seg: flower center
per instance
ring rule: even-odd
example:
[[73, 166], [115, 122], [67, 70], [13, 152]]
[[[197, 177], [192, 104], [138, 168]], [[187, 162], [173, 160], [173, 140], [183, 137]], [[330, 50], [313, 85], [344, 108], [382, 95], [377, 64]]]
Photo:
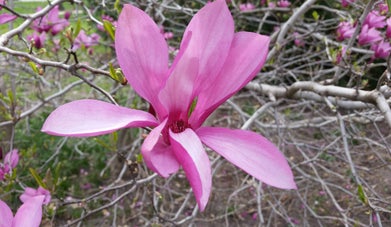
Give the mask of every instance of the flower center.
[[176, 133], [180, 133], [184, 131], [185, 131], [185, 129], [190, 127], [190, 125], [186, 122], [182, 120], [176, 120], [178, 121], [174, 121], [171, 125], [170, 123], [169, 129], [170, 128], [172, 132]]

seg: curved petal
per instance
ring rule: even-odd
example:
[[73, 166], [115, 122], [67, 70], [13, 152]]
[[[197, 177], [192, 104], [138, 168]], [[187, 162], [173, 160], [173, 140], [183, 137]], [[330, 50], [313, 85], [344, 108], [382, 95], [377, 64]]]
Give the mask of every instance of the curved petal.
[[166, 125], [167, 119], [160, 124], [160, 125], [153, 129], [145, 140], [141, 148], [142, 155], [147, 166], [149, 168], [163, 177], [167, 177], [171, 174], [175, 172], [179, 169], [179, 164], [172, 150], [170, 145], [166, 144], [163, 140], [162, 135], [162, 131]]
[[6, 164], [10, 166], [11, 168], [15, 168], [17, 165], [19, 160], [19, 156], [18, 151], [17, 149], [14, 149], [8, 153], [7, 154], [4, 159], [4, 164]]
[[124, 7], [119, 17], [115, 37], [115, 47], [118, 60], [120, 66], [123, 71], [126, 78], [130, 84], [138, 94], [150, 102], [154, 107], [157, 112], [163, 111], [160, 106], [156, 95], [166, 81], [168, 74], [168, 47], [166, 42], [158, 27], [152, 19], [143, 11], [127, 3]]
[[1, 200], [0, 201], [0, 227], [7, 227], [11, 226], [13, 218], [13, 214], [11, 210], [7, 204]]
[[0, 14], [0, 25], [3, 24], [7, 23], [16, 19], [17, 19], [17, 16], [13, 15], [14, 14], [2, 13], [4, 14]]
[[233, 38], [234, 30], [233, 19], [224, 0], [219, 0], [214, 2], [206, 4], [192, 19], [187, 27], [182, 40], [180, 50], [170, 70], [170, 75], [164, 88], [160, 96], [161, 100], [164, 104], [171, 112], [180, 112], [187, 115], [187, 111], [194, 98], [200, 89], [210, 82], [218, 73], [221, 69], [227, 56]]
[[190, 119], [191, 125], [196, 128], [200, 126], [211, 113], [220, 105], [250, 81], [258, 72], [265, 63], [268, 52], [268, 48], [270, 40], [268, 36], [265, 36], [254, 33], [246, 32], [239, 32], [235, 34], [230, 50], [229, 54], [219, 75], [212, 82], [205, 86], [205, 90], [200, 93], [197, 100], [197, 105]]
[[202, 142], [232, 163], [251, 175], [263, 182], [272, 186], [285, 189], [297, 189], [296, 185], [294, 181], [292, 172], [285, 158], [275, 145], [265, 138], [251, 131], [235, 130], [225, 128], [203, 127], [196, 131]]
[[[219, 0], [206, 4], [203, 8], [199, 10], [191, 20], [184, 33], [185, 38], [189, 32], [192, 36], [187, 48], [185, 55], [187, 55], [199, 59], [199, 75], [195, 84], [199, 87], [203, 87], [207, 83], [215, 76], [216, 76], [221, 69], [228, 54], [234, 35], [234, 22], [225, 0]], [[182, 49], [183, 42], [182, 41], [181, 47]]]
[[42, 219], [42, 206], [45, 196], [41, 195], [43, 196], [39, 196], [33, 197], [31, 198], [21, 205], [21, 206], [18, 210], [13, 220], [12, 227], [18, 227], [22, 226], [25, 227], [39, 227], [40, 224]]
[[175, 155], [182, 166], [186, 174], [186, 176], [192, 188], [197, 202], [201, 211], [205, 209], [207, 203], [210, 195], [212, 182], [211, 177], [211, 171], [210, 162], [208, 157], [204, 149], [200, 140], [193, 130], [188, 128], [184, 131], [180, 133], [174, 133], [170, 130], [169, 134], [170, 138], [171, 145], [175, 154]]
[[154, 126], [158, 125], [156, 119], [150, 114], [143, 111], [130, 109], [105, 102], [96, 100], [85, 99], [71, 102], [60, 106], [49, 115], [44, 124], [41, 131], [51, 135], [81, 137], [107, 134], [122, 128], [133, 127]]

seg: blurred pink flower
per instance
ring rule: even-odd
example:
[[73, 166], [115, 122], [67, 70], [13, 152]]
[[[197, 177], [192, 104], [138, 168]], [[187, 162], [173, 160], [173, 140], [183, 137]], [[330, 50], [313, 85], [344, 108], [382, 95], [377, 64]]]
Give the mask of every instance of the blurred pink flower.
[[385, 3], [380, 3], [377, 5], [379, 13], [382, 15], [384, 15], [388, 13], [389, 9], [388, 10], [388, 5]]
[[371, 48], [375, 53], [374, 54], [374, 58], [387, 58], [389, 55], [391, 50], [391, 46], [389, 42], [386, 42], [383, 40], [378, 43], [372, 45]]
[[27, 39], [32, 43], [35, 48], [39, 49], [43, 47], [46, 39], [46, 33], [44, 32], [40, 33], [34, 32], [33, 34], [28, 36]]
[[361, 29], [361, 31], [358, 38], [358, 43], [361, 45], [365, 45], [365, 44], [377, 42], [383, 39], [383, 38], [381, 35], [380, 31], [376, 30], [376, 28], [369, 28], [369, 27], [366, 23]]
[[391, 17], [387, 19], [386, 22], [387, 26], [386, 31], [386, 36], [387, 38], [391, 38]]
[[84, 30], [81, 30], [78, 35], [74, 41], [72, 50], [74, 51], [78, 49], [83, 46], [87, 49], [88, 49], [91, 54], [92, 52], [91, 46], [92, 47], [98, 45], [99, 43], [100, 36], [98, 34], [94, 33], [90, 35], [87, 35]]
[[254, 4], [250, 3], [244, 3], [239, 5], [239, 10], [243, 12], [251, 11], [251, 10], [255, 9], [255, 8]]
[[295, 32], [294, 33], [294, 44], [299, 47], [302, 46], [304, 46], [304, 42], [303, 42], [302, 38], [299, 33]]
[[212, 186], [211, 165], [203, 144], [220, 154], [226, 159], [261, 181], [273, 186], [286, 189], [296, 189], [292, 172], [285, 158], [275, 145], [255, 132], [217, 127], [202, 126], [207, 117], [219, 106], [250, 81], [262, 67], [266, 60], [270, 39], [266, 36], [248, 32], [234, 32], [234, 21], [224, 0], [217, 0], [206, 5], [196, 13], [185, 30], [179, 52], [169, 68], [168, 46], [158, 26], [145, 12], [131, 5], [125, 5], [119, 17], [115, 40], [115, 46], [118, 62], [126, 78], [136, 92], [151, 104], [151, 113], [122, 107], [101, 101], [88, 99], [71, 102], [61, 106], [51, 113], [42, 127], [42, 131], [52, 135], [82, 137], [106, 134], [123, 128], [134, 127], [154, 127], [145, 140], [141, 148], [141, 152], [148, 167], [163, 177], [167, 177], [182, 167], [191, 186], [200, 210], [204, 210], [209, 198]]
[[25, 189], [24, 193], [20, 196], [20, 200], [24, 203], [30, 199], [37, 196], [44, 196], [43, 204], [46, 205], [50, 202], [51, 198], [50, 192], [40, 186], [39, 187], [38, 189], [31, 188], [29, 187], [25, 188]]
[[386, 17], [384, 16], [378, 15], [380, 14], [376, 11], [371, 11], [364, 20], [363, 25], [368, 25], [369, 28], [383, 28], [386, 24], [385, 19], [386, 21]]
[[[0, 200], [0, 227], [39, 227], [42, 219], [42, 206], [50, 201], [50, 192], [49, 196], [45, 194], [39, 193], [34, 193], [36, 194], [26, 197], [22, 200], [22, 194], [21, 199], [23, 203], [19, 208], [16, 213], [14, 218], [12, 212], [8, 205], [4, 202]], [[25, 191], [25, 193], [32, 194]]]
[[338, 24], [337, 35], [337, 39], [338, 41], [342, 41], [346, 39], [351, 38], [354, 32], [355, 28], [352, 24], [353, 23], [348, 22], [344, 21], [346, 22], [340, 22], [339, 26]]
[[[35, 30], [40, 33], [44, 32], [49, 33], [49, 32], [53, 35], [57, 34], [70, 24], [69, 23], [67, 19], [59, 17], [59, 7], [60, 6], [56, 5], [49, 12], [49, 13], [41, 18], [34, 20], [32, 27]], [[39, 8], [38, 6], [37, 11], [41, 10], [40, 6]]]
[[[117, 27], [117, 21], [116, 21], [111, 17], [107, 15], [102, 15], [102, 21], [106, 21], [111, 22], [111, 24], [115, 27]], [[100, 31], [105, 31], [104, 27], [103, 26], [103, 25], [98, 24], [97, 27]]]
[[290, 6], [292, 4], [287, 0], [281, 0], [277, 2], [277, 6], [279, 7], [286, 8]]
[[4, 13], [2, 14], [0, 14], [0, 24], [4, 24], [14, 20], [17, 19], [17, 16], [13, 15], [15, 14]]
[[17, 166], [19, 159], [18, 149], [14, 149], [8, 153], [7, 154], [4, 158], [3, 162], [0, 166], [0, 180], [3, 180], [5, 175], [11, 173], [13, 168], [14, 168]]

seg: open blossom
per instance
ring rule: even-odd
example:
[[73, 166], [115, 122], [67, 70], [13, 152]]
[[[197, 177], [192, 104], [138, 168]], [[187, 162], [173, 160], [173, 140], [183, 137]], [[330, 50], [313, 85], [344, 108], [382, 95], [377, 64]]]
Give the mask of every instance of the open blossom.
[[5, 175], [11, 173], [13, 168], [15, 168], [17, 165], [19, 160], [19, 156], [18, 151], [19, 150], [15, 149], [11, 151], [5, 156], [2, 164], [0, 164], [0, 180], [3, 180]]
[[358, 43], [361, 45], [365, 45], [365, 44], [377, 42], [383, 39], [383, 38], [381, 35], [380, 31], [376, 30], [376, 28], [369, 28], [367, 24], [365, 24], [361, 29], [361, 31], [358, 38]]
[[346, 39], [351, 38], [354, 32], [355, 28], [352, 24], [353, 23], [347, 22], [340, 22], [339, 26], [338, 24], [337, 35], [337, 40], [342, 41]]
[[390, 55], [391, 47], [390, 43], [383, 40], [381, 42], [374, 44], [371, 47], [371, 51], [372, 49], [375, 53], [374, 54], [374, 58], [386, 58]]
[[46, 33], [44, 32], [40, 33], [34, 32], [34, 33], [26, 38], [32, 43], [35, 48], [39, 49], [43, 47], [46, 39]]
[[[47, 204], [50, 202], [50, 193], [46, 190], [45, 194], [36, 193], [36, 195], [28, 197], [23, 200], [21, 199], [23, 203], [19, 208], [14, 217], [11, 210], [7, 204], [0, 199], [0, 227], [39, 227], [42, 219], [42, 206]], [[48, 192], [49, 193], [49, 197], [47, 196]]]
[[383, 28], [386, 24], [386, 17], [384, 16], [378, 15], [380, 14], [376, 11], [371, 11], [364, 20], [363, 25], [368, 25], [369, 28]]
[[292, 4], [287, 0], [281, 0], [277, 2], [277, 6], [279, 7], [286, 8], [290, 6]]
[[239, 5], [239, 10], [243, 12], [251, 11], [251, 10], [255, 9], [255, 8], [254, 4], [250, 3], [244, 3]]
[[90, 49], [90, 48], [99, 44], [99, 41], [100, 37], [98, 34], [94, 33], [90, 35], [87, 35], [84, 30], [81, 30], [78, 35], [74, 41], [72, 50], [74, 51], [78, 49], [83, 46], [87, 49], [89, 49], [89, 52], [92, 53], [92, 49]]
[[42, 131], [52, 135], [81, 137], [107, 134], [122, 128], [135, 127], [154, 127], [144, 141], [141, 150], [146, 166], [165, 178], [182, 167], [191, 186], [200, 210], [204, 210], [211, 192], [212, 182], [210, 161], [203, 145], [207, 146], [235, 165], [266, 184], [285, 189], [295, 189], [296, 185], [293, 179], [293, 175], [287, 161], [278, 148], [265, 138], [254, 132], [202, 125], [208, 116], [220, 105], [250, 81], [264, 64], [268, 53], [269, 37], [249, 32], [234, 32], [234, 21], [224, 0], [217, 0], [204, 6], [191, 20], [184, 33], [179, 52], [169, 68], [168, 46], [159, 28], [145, 12], [131, 5], [125, 5], [119, 17], [115, 40], [115, 47], [119, 64], [128, 82], [138, 94], [151, 104], [151, 113], [118, 106], [102, 101], [86, 99], [71, 102], [61, 106], [51, 113], [42, 127]]
[[[59, 7], [60, 6], [56, 5], [49, 12], [49, 13], [42, 18], [35, 19], [32, 26], [34, 30], [40, 33], [43, 32], [49, 33], [49, 32], [53, 35], [57, 34], [70, 24], [69, 23], [67, 19], [59, 17]], [[40, 6], [39, 8], [38, 6], [37, 11], [41, 10]]]

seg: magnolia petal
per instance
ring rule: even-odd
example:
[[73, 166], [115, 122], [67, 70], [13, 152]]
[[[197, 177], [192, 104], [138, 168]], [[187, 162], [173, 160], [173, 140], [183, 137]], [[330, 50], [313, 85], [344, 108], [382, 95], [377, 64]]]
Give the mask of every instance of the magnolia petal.
[[225, 128], [207, 127], [201, 127], [196, 132], [202, 142], [221, 155], [226, 159], [246, 172], [263, 182], [272, 186], [285, 189], [297, 189], [296, 185], [294, 181], [292, 172], [285, 158], [275, 145], [265, 138], [251, 131], [235, 130]]
[[4, 24], [14, 20], [17, 19], [17, 16], [13, 15], [14, 14], [2, 13], [4, 14], [0, 14], [0, 24]]
[[0, 201], [0, 227], [10, 227], [12, 225], [13, 215], [13, 214], [11, 210], [7, 204], [1, 200]]
[[212, 182], [211, 177], [211, 170], [209, 158], [204, 150], [203, 146], [200, 140], [193, 130], [188, 128], [184, 131], [180, 133], [174, 133], [170, 130], [169, 134], [170, 138], [171, 145], [177, 159], [182, 166], [192, 188], [197, 202], [201, 211], [205, 209], [210, 195]]
[[11, 168], [15, 168], [17, 166], [19, 159], [18, 150], [16, 149], [14, 149], [8, 153], [7, 154], [4, 159], [4, 164], [10, 165]]
[[21, 206], [18, 210], [13, 220], [12, 227], [39, 227], [40, 224], [42, 219], [42, 206], [45, 196], [41, 195], [43, 196], [39, 196], [33, 197], [31, 198], [21, 205]]
[[166, 125], [167, 119], [160, 124], [160, 125], [153, 129], [145, 140], [141, 148], [142, 155], [147, 166], [149, 168], [163, 177], [167, 177], [171, 174], [175, 172], [179, 169], [179, 164], [172, 150], [170, 145], [166, 144], [163, 140], [161, 135], [162, 131]]
[[[197, 58], [199, 61], [199, 71], [197, 80], [195, 82], [197, 88], [203, 87], [210, 82], [210, 79], [215, 77], [221, 69], [228, 54], [234, 34], [234, 22], [231, 14], [226, 4], [225, 0], [218, 0], [207, 4], [195, 14], [184, 32], [184, 37], [191, 33], [191, 39], [187, 45], [188, 45], [185, 55], [192, 56], [188, 58]], [[184, 41], [182, 41], [181, 46], [184, 45]]]
[[200, 126], [211, 113], [220, 105], [240, 89], [246, 85], [258, 72], [265, 63], [268, 52], [268, 48], [270, 40], [268, 36], [265, 36], [254, 33], [246, 32], [239, 32], [235, 34], [230, 50], [229, 54], [219, 75], [215, 79], [215, 80], [205, 86], [205, 90], [199, 94], [197, 101], [197, 105], [190, 119], [191, 125], [196, 128]]
[[130, 109], [105, 102], [96, 100], [85, 99], [71, 102], [60, 106], [49, 115], [44, 124], [41, 131], [51, 135], [81, 137], [107, 134], [122, 128], [133, 127], [155, 126], [157, 123], [156, 119], [150, 114], [146, 112], [138, 110]]
[[166, 42], [158, 27], [152, 19], [143, 11], [127, 3], [123, 8], [119, 18], [115, 36], [115, 47], [118, 60], [120, 66], [123, 71], [125, 76], [129, 83], [138, 94], [150, 102], [158, 113], [162, 111], [157, 99], [157, 94], [166, 81], [168, 72], [168, 47]]

